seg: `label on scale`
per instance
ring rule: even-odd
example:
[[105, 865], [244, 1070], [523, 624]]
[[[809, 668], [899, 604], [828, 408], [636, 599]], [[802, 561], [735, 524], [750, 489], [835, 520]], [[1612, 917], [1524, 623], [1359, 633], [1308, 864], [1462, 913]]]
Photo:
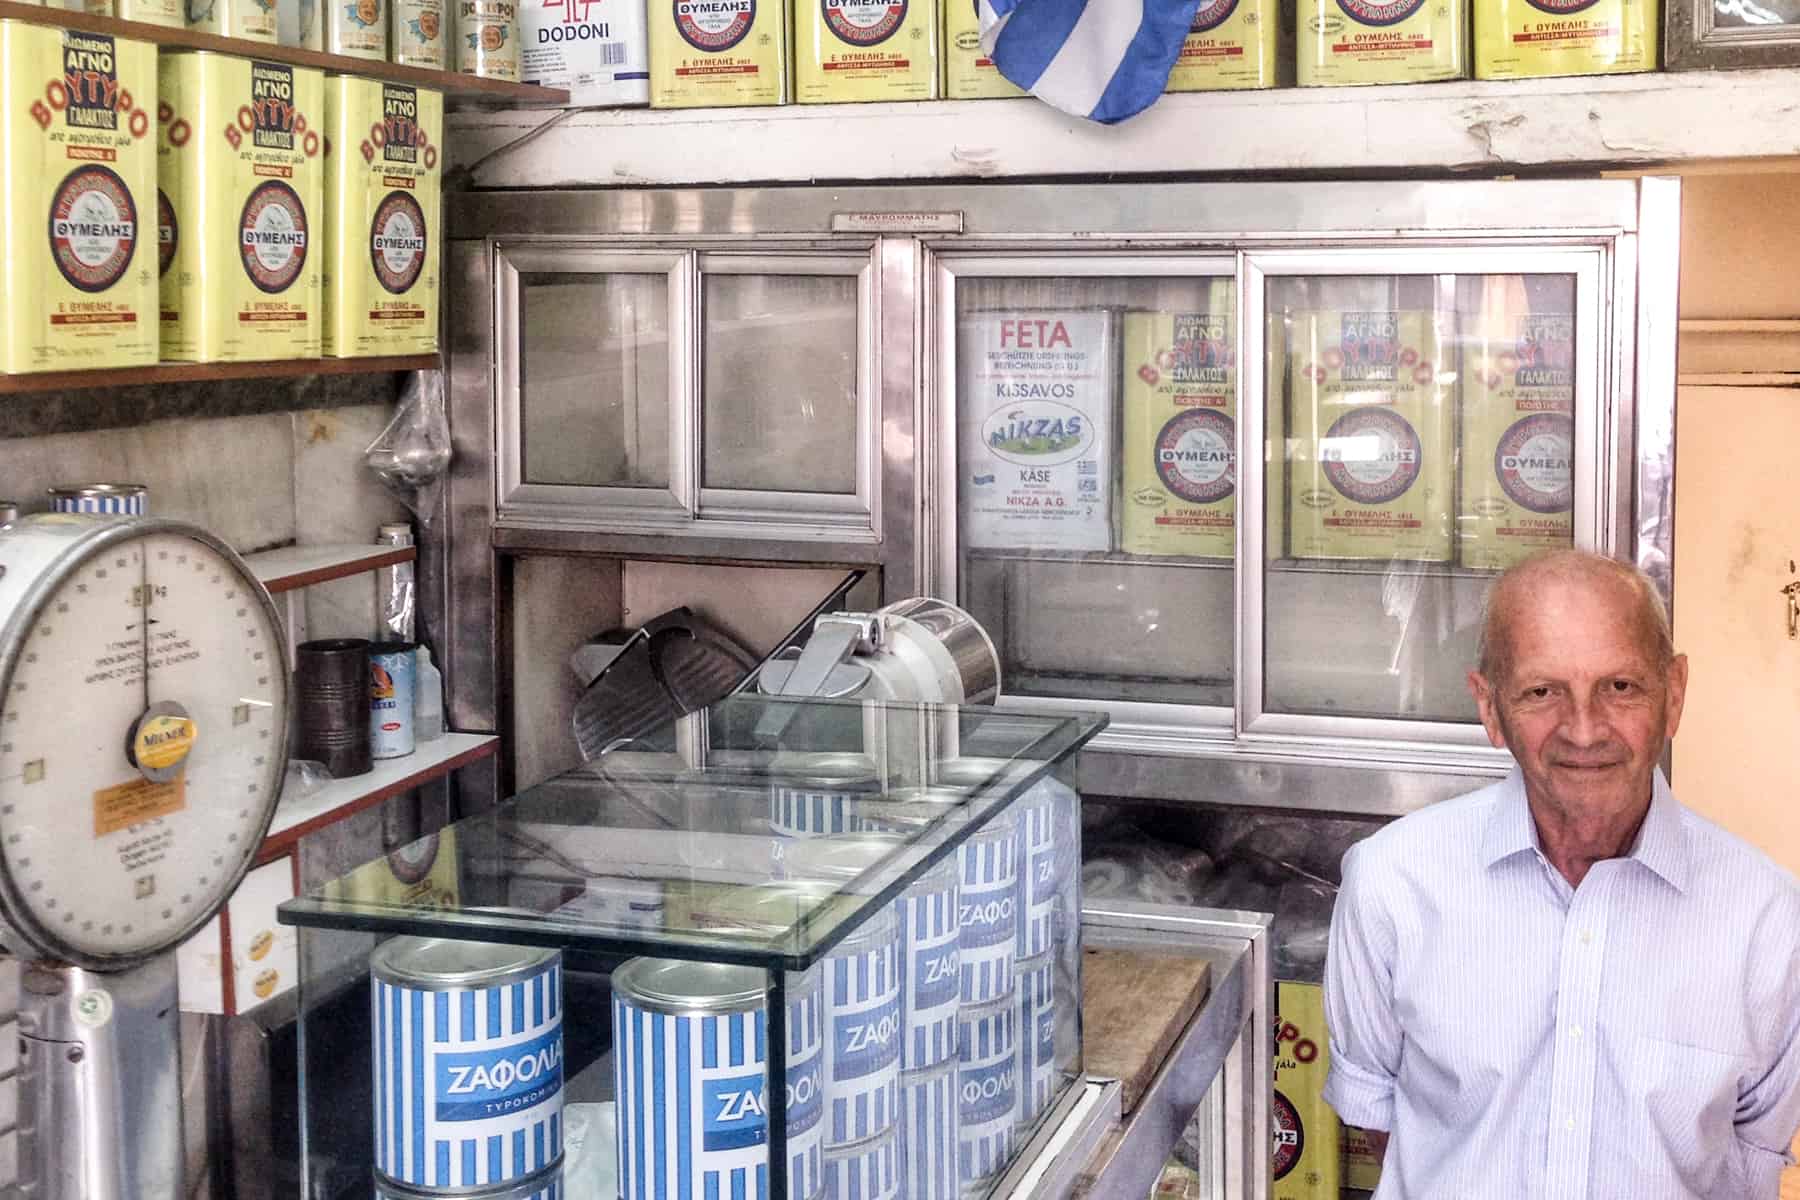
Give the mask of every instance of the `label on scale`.
[[186, 808], [185, 776], [165, 783], [155, 783], [140, 778], [93, 793], [94, 817], [94, 837], [102, 837]]

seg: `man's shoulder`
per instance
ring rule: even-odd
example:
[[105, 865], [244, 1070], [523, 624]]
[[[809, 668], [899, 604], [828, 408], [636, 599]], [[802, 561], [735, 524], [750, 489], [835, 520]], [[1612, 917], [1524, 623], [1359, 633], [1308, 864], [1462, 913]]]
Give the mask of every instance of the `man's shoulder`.
[[1677, 808], [1689, 843], [1690, 861], [1703, 878], [1712, 881], [1721, 892], [1755, 908], [1774, 906], [1792, 919], [1800, 922], [1800, 879], [1759, 848], [1685, 805], [1678, 803]]
[[1465, 856], [1476, 852], [1496, 808], [1508, 799], [1510, 780], [1504, 779], [1474, 791], [1432, 804], [1395, 820], [1351, 848], [1356, 860], [1369, 866], [1427, 868], [1461, 872], [1469, 865]]

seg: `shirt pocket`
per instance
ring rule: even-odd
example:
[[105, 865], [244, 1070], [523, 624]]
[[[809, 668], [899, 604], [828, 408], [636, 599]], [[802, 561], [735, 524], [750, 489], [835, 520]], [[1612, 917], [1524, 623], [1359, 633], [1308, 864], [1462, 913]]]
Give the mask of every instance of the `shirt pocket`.
[[1624, 1132], [1634, 1143], [1640, 1131], [1652, 1135], [1638, 1153], [1639, 1166], [1661, 1185], [1679, 1184], [1687, 1194], [1702, 1197], [1733, 1194], [1741, 1187], [1734, 1120], [1745, 1057], [1639, 1034], [1633, 1042], [1626, 1072], [1628, 1107], [1636, 1119]]

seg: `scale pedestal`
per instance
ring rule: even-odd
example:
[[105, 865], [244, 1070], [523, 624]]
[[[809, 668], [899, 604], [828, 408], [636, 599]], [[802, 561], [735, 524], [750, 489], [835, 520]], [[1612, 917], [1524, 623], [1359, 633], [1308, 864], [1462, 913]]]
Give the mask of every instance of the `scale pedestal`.
[[183, 1178], [176, 956], [167, 952], [124, 971], [103, 973], [41, 960], [25, 964], [20, 985], [19, 1152], [19, 1194], [32, 1200], [180, 1200]]

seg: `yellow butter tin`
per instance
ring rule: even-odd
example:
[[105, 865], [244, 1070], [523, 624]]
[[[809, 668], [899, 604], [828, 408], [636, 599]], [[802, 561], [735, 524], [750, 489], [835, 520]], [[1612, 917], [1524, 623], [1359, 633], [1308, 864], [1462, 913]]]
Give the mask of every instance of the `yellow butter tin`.
[[1466, 318], [1475, 327], [1464, 337], [1461, 376], [1461, 488], [1457, 527], [1459, 560], [1465, 567], [1501, 570], [1543, 549], [1570, 546], [1573, 538], [1574, 360], [1573, 317], [1566, 313], [1513, 311]]
[[1475, 75], [1487, 79], [1642, 72], [1656, 70], [1661, 12], [1656, 0], [1484, 0], [1475, 15]]
[[149, 241], [156, 186], [155, 112], [157, 91], [155, 47], [111, 36], [0, 20], [0, 297], [0, 372], [29, 372], [143, 365], [157, 361], [155, 259]]
[[440, 189], [443, 100], [438, 91], [339, 75], [328, 80], [326, 107], [328, 127], [324, 354], [335, 357], [430, 353], [437, 349], [441, 261]]
[[801, 103], [937, 99], [941, 86], [938, 47], [938, 0], [794, 0], [795, 99]]
[[86, 0], [85, 11], [91, 14], [109, 16], [125, 20], [137, 21], [166, 27], [181, 28], [187, 23], [183, 0]]
[[428, 69], [445, 69], [447, 65], [444, 8], [443, 0], [392, 0], [390, 14], [390, 59], [396, 63]]
[[1451, 388], [1456, 376], [1442, 358], [1451, 341], [1433, 311], [1389, 310], [1298, 311], [1290, 324], [1287, 505], [1289, 552], [1292, 557], [1445, 562], [1450, 559], [1454, 436]]
[[456, 69], [461, 73], [486, 78], [517, 82], [520, 77], [519, 33], [520, 24], [517, 4], [512, 0], [457, 0], [454, 25]]
[[162, 95], [158, 176], [174, 218], [174, 252], [161, 286], [162, 349], [164, 358], [194, 361], [252, 361], [317, 357], [321, 351], [322, 304], [320, 227], [323, 217], [323, 74], [316, 70], [204, 52], [162, 55], [159, 71]]
[[1465, 78], [1469, 75], [1469, 0], [1299, 0], [1296, 29], [1297, 82], [1302, 86], [1391, 84]]
[[274, 44], [278, 36], [278, 20], [275, 0], [185, 0], [187, 27], [218, 35]]
[[1236, 503], [1235, 330], [1231, 284], [1223, 281], [1213, 287], [1215, 302], [1206, 311], [1181, 313], [1126, 312], [1122, 321], [1122, 491], [1120, 501], [1120, 549], [1133, 554], [1231, 558], [1234, 552]]
[[993, 61], [985, 56], [980, 43], [978, 14], [973, 0], [942, 0], [942, 36], [940, 54], [943, 64], [943, 96], [948, 99], [974, 99], [1022, 97], [1029, 94], [1001, 75]]
[[1277, 981], [1274, 1080], [1271, 1101], [1271, 1200], [1340, 1200], [1340, 1125], [1334, 1110], [1324, 1101], [1323, 1090], [1329, 1069], [1330, 1051], [1322, 989], [1318, 983]]
[[1220, 90], [1271, 88], [1284, 82], [1286, 55], [1282, 55], [1282, 28], [1277, 0], [1201, 0], [1165, 89], [1169, 93]]
[[652, 108], [781, 105], [790, 101], [790, 57], [786, 3], [781, 0], [649, 0], [649, 49]]

